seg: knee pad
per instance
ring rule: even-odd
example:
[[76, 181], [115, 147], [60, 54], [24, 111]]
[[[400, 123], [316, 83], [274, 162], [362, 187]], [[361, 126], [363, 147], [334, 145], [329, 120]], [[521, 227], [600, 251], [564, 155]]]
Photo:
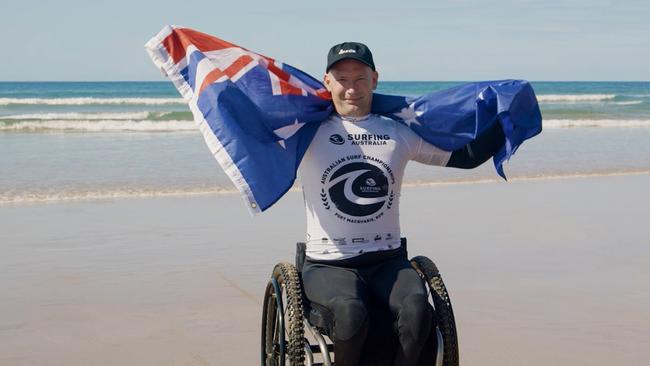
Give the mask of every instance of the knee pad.
[[334, 318], [334, 337], [340, 341], [346, 341], [357, 335], [366, 331], [368, 326], [367, 320], [368, 316], [367, 309], [364, 303], [361, 299], [343, 298], [334, 298], [329, 302], [329, 306]]
[[432, 309], [428, 301], [428, 296], [421, 294], [413, 294], [404, 298], [398, 313], [398, 330], [400, 337], [408, 335], [416, 339], [425, 338], [428, 336], [432, 323]]

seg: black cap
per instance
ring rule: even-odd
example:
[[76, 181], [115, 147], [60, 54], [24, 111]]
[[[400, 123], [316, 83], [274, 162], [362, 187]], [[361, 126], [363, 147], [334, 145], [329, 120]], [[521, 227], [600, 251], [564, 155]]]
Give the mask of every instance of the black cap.
[[326, 72], [337, 62], [346, 59], [353, 59], [361, 62], [371, 67], [373, 71], [375, 71], [375, 67], [371, 51], [366, 45], [356, 42], [344, 42], [336, 45], [331, 48], [328, 54]]

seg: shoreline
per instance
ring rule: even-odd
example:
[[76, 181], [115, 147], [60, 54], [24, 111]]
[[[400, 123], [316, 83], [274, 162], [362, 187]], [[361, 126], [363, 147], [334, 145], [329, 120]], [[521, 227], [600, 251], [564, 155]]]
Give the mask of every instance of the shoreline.
[[[189, 190], [177, 189], [162, 189], [158, 190], [148, 189], [118, 189], [106, 192], [88, 191], [76, 195], [65, 196], [66, 192], [51, 194], [28, 194], [10, 199], [0, 199], [0, 207], [6, 207], [24, 205], [53, 204], [73, 202], [93, 202], [134, 199], [145, 199], [173, 197], [217, 196], [226, 195], [238, 195], [239, 191], [234, 188], [227, 188], [216, 186], [214, 188]], [[508, 178], [507, 182], [500, 178], [485, 178], [479, 177], [471, 179], [440, 181], [425, 181], [417, 180], [404, 182], [401, 187], [407, 189], [419, 187], [438, 187], [462, 185], [475, 185], [504, 183], [550, 181], [584, 179], [591, 179], [607, 177], [627, 176], [650, 175], [650, 169], [630, 169], [625, 171], [561, 174], [538, 176], [524, 176]], [[295, 184], [288, 192], [301, 192], [301, 188]]]

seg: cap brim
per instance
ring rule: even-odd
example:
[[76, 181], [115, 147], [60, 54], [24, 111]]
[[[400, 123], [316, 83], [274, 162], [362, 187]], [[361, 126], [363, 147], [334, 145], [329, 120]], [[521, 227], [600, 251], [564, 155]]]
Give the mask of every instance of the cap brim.
[[355, 60], [364, 64], [368, 66], [374, 71], [375, 71], [375, 66], [370, 63], [362, 58], [356, 57], [353, 55], [340, 55], [342, 56], [332, 61], [326, 68], [326, 72], [327, 72], [337, 63], [344, 60], [349, 59]]

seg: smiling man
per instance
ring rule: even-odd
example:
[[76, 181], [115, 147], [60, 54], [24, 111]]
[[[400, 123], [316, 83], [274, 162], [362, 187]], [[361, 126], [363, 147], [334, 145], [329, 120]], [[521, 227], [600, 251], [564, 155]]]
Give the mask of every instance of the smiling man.
[[374, 90], [377, 86], [378, 77], [371, 51], [363, 43], [347, 42], [332, 47], [328, 55], [324, 85], [331, 94], [336, 113], [321, 124], [300, 165], [299, 174], [302, 183], [307, 213], [306, 260], [302, 271], [305, 294], [315, 308], [330, 322], [337, 366], [358, 365], [368, 331], [368, 300], [377, 301], [388, 306], [395, 319], [400, 344], [394, 365], [416, 365], [431, 328], [432, 316], [424, 284], [410, 264], [405, 250], [400, 243], [399, 203], [402, 179], [407, 162], [413, 160], [429, 165], [471, 168], [478, 166], [495, 154], [504, 143], [504, 134], [497, 122], [471, 143], [458, 151], [448, 152], [426, 142], [406, 125], [377, 115], [370, 114]]

